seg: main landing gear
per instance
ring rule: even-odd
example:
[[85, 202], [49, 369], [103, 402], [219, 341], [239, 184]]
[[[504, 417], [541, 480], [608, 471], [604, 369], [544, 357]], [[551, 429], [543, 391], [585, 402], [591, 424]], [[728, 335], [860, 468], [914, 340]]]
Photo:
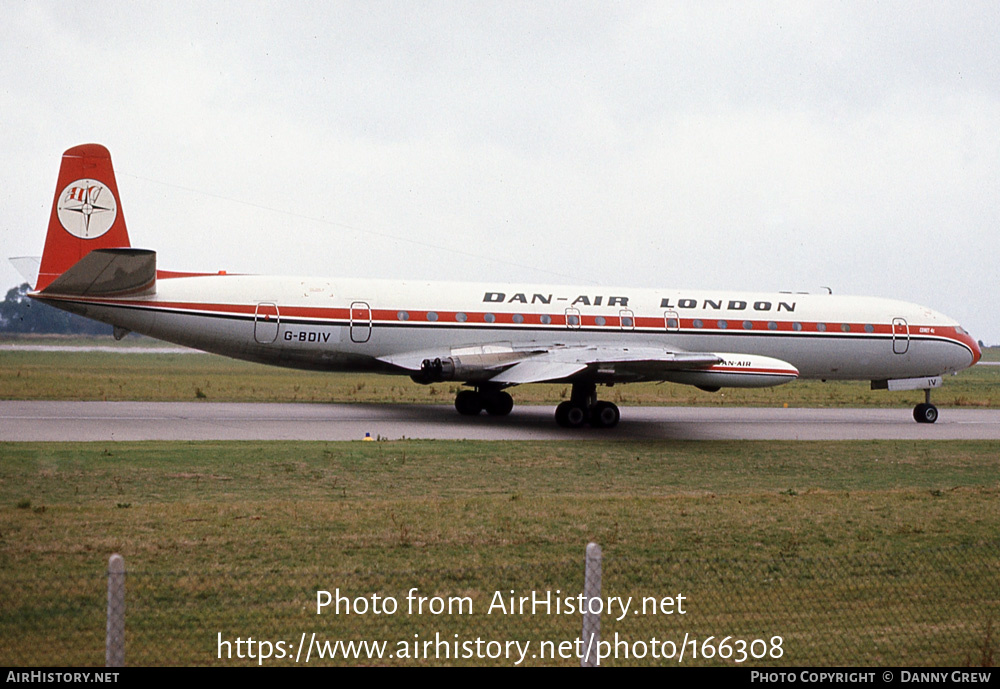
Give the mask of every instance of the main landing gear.
[[558, 405], [555, 412], [555, 418], [558, 425], [565, 428], [579, 428], [589, 423], [593, 428], [614, 428], [620, 420], [620, 412], [617, 406], [610, 402], [597, 400], [596, 391], [596, 385], [592, 383], [577, 383], [572, 386], [571, 399]]
[[510, 414], [514, 404], [511, 395], [496, 386], [480, 386], [472, 390], [462, 390], [456, 395], [455, 406], [460, 414], [468, 416], [476, 416], [484, 410], [491, 416], [505, 416]]
[[916, 405], [913, 411], [913, 418], [919, 423], [934, 423], [938, 418], [938, 409], [930, 401], [930, 395], [931, 391], [928, 387], [925, 391], [925, 402], [920, 404]]
[[[556, 407], [555, 416], [557, 424], [565, 428], [578, 428], [588, 425], [594, 428], [614, 428], [620, 421], [620, 412], [617, 406], [610, 402], [597, 400], [595, 383], [579, 383], [573, 385], [570, 400], [563, 402]], [[476, 416], [485, 410], [490, 416], [507, 416], [513, 408], [513, 397], [497, 385], [482, 385], [472, 389], [461, 390], [456, 396], [455, 407], [459, 413], [466, 416]]]

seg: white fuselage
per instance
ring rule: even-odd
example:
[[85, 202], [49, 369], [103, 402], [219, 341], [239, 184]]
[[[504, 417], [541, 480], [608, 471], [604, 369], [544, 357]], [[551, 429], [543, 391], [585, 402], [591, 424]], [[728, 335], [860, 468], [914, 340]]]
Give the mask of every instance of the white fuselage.
[[48, 297], [53, 304], [142, 334], [215, 353], [263, 363], [318, 370], [374, 370], [399, 373], [411, 372], [385, 362], [395, 355], [410, 352], [439, 352], [500, 343], [513, 346], [614, 345], [667, 347], [694, 352], [734, 352], [771, 357], [793, 364], [801, 378], [879, 380], [939, 375], [965, 369], [980, 357], [974, 341], [954, 320], [920, 305], [879, 298], [800, 294], [424, 282], [211, 275], [158, 279], [155, 295], [137, 298]]

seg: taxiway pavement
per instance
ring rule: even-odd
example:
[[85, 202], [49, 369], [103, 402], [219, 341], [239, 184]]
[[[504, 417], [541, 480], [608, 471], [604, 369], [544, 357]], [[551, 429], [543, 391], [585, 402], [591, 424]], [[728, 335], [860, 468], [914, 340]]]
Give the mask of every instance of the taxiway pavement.
[[509, 417], [462, 417], [451, 406], [401, 405], [112, 402], [0, 401], [0, 441], [254, 440], [362, 440], [367, 432], [373, 438], [520, 440], [569, 439], [752, 440], [945, 439], [1000, 439], [1000, 410], [942, 409], [937, 424], [915, 424], [909, 409], [819, 409], [672, 407], [623, 407], [620, 426], [610, 430], [564, 430], [555, 425], [552, 407], [517, 406]]

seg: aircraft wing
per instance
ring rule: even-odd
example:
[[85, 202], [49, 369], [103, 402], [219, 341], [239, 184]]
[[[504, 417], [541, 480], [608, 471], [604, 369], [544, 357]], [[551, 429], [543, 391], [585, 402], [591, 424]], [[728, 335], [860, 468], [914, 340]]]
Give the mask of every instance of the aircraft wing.
[[699, 370], [724, 362], [719, 355], [712, 353], [694, 353], [672, 348], [608, 346], [554, 346], [531, 348], [515, 348], [503, 343], [440, 351], [427, 350], [384, 356], [381, 361], [415, 372], [415, 378], [428, 382], [450, 379], [496, 383], [503, 386], [564, 380], [575, 376], [590, 377], [599, 382], [625, 382], [643, 380], [666, 380], [668, 372]]
[[562, 380], [586, 371], [598, 381], [619, 382], [643, 380], [664, 380], [664, 373], [682, 370], [703, 369], [723, 362], [720, 357], [712, 353], [695, 353], [678, 350], [658, 348], [603, 346], [554, 348], [521, 361], [490, 378], [490, 382], [509, 385]]
[[565, 381], [604, 384], [646, 381], [666, 381], [696, 386], [710, 391], [724, 387], [768, 387], [786, 383], [798, 377], [798, 369], [785, 361], [755, 354], [706, 352], [693, 352], [667, 347], [638, 347], [611, 345], [562, 345], [514, 347], [505, 342], [445, 350], [426, 350], [389, 355], [381, 358], [383, 362], [408, 370], [415, 381], [425, 383], [453, 380], [474, 384], [495, 384], [503, 387], [522, 384]]

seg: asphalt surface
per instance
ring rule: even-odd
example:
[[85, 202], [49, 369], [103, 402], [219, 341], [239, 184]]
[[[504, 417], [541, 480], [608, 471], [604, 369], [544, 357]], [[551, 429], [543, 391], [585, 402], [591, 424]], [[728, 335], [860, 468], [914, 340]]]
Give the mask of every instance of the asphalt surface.
[[451, 406], [399, 405], [112, 402], [0, 401], [0, 441], [252, 440], [362, 440], [368, 432], [373, 438], [521, 440], [532, 439], [648, 439], [671, 440], [727, 439], [818, 440], [879, 439], [1000, 439], [1000, 410], [942, 409], [937, 424], [915, 424], [909, 409], [803, 409], [671, 407], [622, 407], [622, 421], [614, 430], [581, 429], [572, 432], [555, 426], [552, 407], [516, 407], [510, 417], [461, 417]]

